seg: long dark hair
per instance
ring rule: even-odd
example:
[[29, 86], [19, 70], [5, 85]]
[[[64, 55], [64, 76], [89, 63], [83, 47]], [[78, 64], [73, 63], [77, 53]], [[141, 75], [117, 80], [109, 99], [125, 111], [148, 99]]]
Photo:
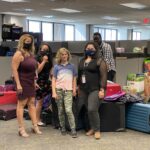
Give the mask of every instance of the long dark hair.
[[44, 42], [44, 43], [41, 44], [39, 48], [38, 55], [40, 55], [40, 52], [44, 44], [45, 45], [48, 47], [48, 56], [47, 54], [48, 58], [48, 59], [50, 66], [51, 69], [53, 65], [53, 55], [52, 50], [49, 44]]

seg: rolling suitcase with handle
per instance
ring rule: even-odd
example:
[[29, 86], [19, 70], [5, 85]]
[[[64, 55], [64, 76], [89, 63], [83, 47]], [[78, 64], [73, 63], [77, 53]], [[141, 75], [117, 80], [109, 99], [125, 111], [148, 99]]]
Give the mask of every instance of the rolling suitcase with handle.
[[150, 133], [150, 104], [136, 103], [132, 103], [134, 104], [128, 104], [126, 107], [126, 127], [134, 130]]

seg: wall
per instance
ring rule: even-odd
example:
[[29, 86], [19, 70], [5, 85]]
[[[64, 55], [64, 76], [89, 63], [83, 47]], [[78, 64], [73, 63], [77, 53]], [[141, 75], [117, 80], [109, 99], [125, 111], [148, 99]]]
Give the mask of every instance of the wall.
[[116, 71], [117, 69], [116, 76], [116, 82], [120, 84], [122, 86], [126, 85], [127, 81], [127, 75], [130, 73], [142, 73], [143, 71], [143, 62], [144, 58], [129, 58], [119, 57], [117, 58], [116, 59]]
[[137, 31], [141, 32], [141, 40], [146, 40], [150, 39], [150, 30], [148, 28], [147, 30], [145, 29], [141, 30], [143, 29], [138, 29], [134, 30]]
[[27, 31], [26, 17], [22, 16], [24, 17], [20, 16], [15, 16], [5, 15], [4, 18], [4, 24], [16, 24], [14, 25], [23, 27], [23, 31]]
[[2, 41], [2, 15], [0, 15], [0, 41]]
[[0, 57], [0, 71], [1, 69], [0, 76], [0, 84], [4, 84], [6, 82], [4, 81], [10, 78], [12, 74], [11, 65], [11, 59], [13, 58], [9, 57]]
[[[77, 24], [76, 22], [75, 27], [75, 40], [77, 41], [81, 40], [82, 41], [92, 39], [93, 31], [93, 27], [95, 26], [105, 28], [117, 29], [118, 31], [118, 40], [125, 40], [129, 39], [128, 34], [129, 36], [128, 31], [131, 30], [126, 27], [113, 26], [111, 27], [107, 26], [91, 25], [89, 23], [89, 30], [87, 30], [87, 25], [85, 24]], [[24, 16], [15, 16], [5, 15], [4, 18], [4, 23], [8, 23], [12, 24], [14, 23], [19, 26], [22, 26], [24, 31], [27, 31], [27, 24], [26, 17]], [[133, 29], [141, 32], [141, 40], [146, 40], [150, 39], [150, 33], [149, 29]], [[58, 27], [60, 26], [56, 23], [57, 24], [55, 30], [55, 35], [54, 40], [57, 41], [62, 41], [65, 39], [62, 39], [62, 34], [64, 34], [63, 32], [60, 36], [60, 34], [58, 34], [57, 25]], [[0, 17], [0, 27], [1, 27], [2, 21], [1, 14]], [[1, 40], [1, 28], [0, 29], [0, 42]], [[59, 27], [58, 29], [60, 29]], [[90, 35], [90, 39], [89, 37]]]

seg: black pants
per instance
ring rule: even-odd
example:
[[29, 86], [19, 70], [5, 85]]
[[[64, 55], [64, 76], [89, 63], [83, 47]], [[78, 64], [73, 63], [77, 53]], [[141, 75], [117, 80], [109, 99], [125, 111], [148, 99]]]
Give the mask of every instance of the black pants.
[[88, 117], [90, 128], [94, 130], [95, 131], [100, 131], [100, 123], [99, 110], [98, 112], [101, 102], [98, 96], [98, 90], [90, 92], [91, 93], [87, 93], [81, 90], [80, 91], [80, 92], [78, 96], [78, 100], [77, 109], [78, 114], [79, 114], [83, 106], [85, 106], [88, 114]]
[[114, 79], [116, 72], [114, 70], [110, 70], [107, 75], [107, 80], [114, 81]]

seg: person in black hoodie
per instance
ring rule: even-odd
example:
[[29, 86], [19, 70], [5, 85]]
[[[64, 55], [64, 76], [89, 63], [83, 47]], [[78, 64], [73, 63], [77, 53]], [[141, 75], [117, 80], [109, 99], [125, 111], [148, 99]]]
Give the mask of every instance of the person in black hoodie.
[[85, 54], [83, 59], [81, 59], [78, 68], [78, 107], [77, 105], [78, 112], [80, 111], [83, 105], [85, 105], [87, 109], [88, 113], [88, 117], [90, 126], [90, 128], [86, 134], [87, 136], [94, 135], [95, 139], [100, 139], [100, 123], [99, 112], [98, 112], [101, 102], [104, 97], [106, 89], [107, 77], [107, 66], [105, 62], [102, 58], [97, 59], [96, 57], [96, 53], [98, 49], [98, 45], [96, 43], [92, 42], [88, 42], [85, 47], [84, 54]]

